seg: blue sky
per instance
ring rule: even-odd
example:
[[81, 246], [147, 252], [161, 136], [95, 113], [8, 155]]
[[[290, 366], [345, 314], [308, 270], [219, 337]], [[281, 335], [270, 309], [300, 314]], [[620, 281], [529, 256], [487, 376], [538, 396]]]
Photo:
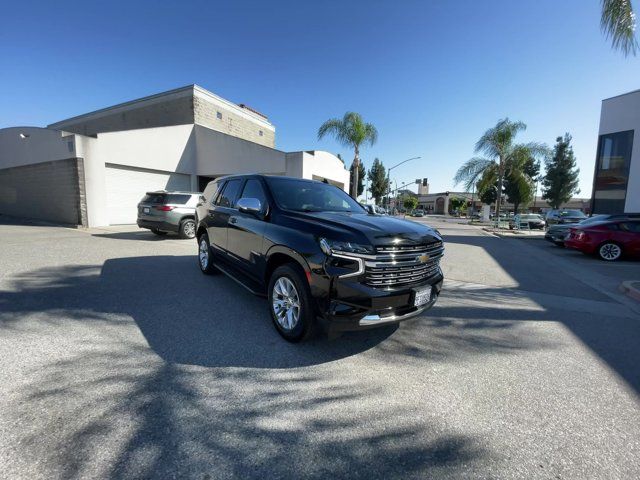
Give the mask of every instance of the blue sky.
[[288, 151], [318, 149], [339, 153], [350, 163], [353, 153], [330, 140], [316, 140], [317, 127], [325, 120], [355, 110], [379, 128], [379, 142], [362, 153], [367, 168], [376, 156], [389, 166], [413, 156], [423, 157], [392, 171], [398, 183], [428, 176], [433, 192], [453, 189], [452, 178], [459, 165], [472, 156], [474, 143], [484, 131], [505, 116], [524, 121], [529, 127], [520, 140], [553, 143], [556, 137], [570, 131], [581, 172], [581, 196], [590, 196], [601, 99], [640, 87], [640, 58], [626, 57], [612, 50], [599, 29], [599, 0], [323, 1], [135, 2], [2, 2], [2, 26], [0, 30], [0, 126], [39, 125], [194, 82], [234, 102], [248, 104], [268, 115], [277, 128], [277, 148]]

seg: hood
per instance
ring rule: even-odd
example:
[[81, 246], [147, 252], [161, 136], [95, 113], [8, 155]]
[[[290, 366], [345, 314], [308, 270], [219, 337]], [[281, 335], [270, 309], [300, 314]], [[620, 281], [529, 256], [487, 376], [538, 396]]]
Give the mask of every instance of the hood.
[[301, 223], [305, 224], [305, 229], [334, 240], [347, 240], [362, 243], [366, 242], [374, 246], [395, 244], [404, 245], [429, 243], [438, 240], [442, 240], [439, 232], [431, 227], [411, 221], [386, 216], [376, 215], [333, 212], [287, 212], [286, 216]]

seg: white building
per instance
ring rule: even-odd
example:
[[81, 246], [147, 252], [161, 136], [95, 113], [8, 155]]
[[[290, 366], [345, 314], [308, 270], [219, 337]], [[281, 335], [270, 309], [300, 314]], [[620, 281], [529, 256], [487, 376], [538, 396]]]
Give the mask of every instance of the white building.
[[601, 110], [598, 147], [597, 151], [592, 198], [592, 210], [593, 214], [604, 213], [640, 213], [640, 135], [635, 139], [635, 131], [640, 132], [640, 89], [621, 95], [603, 100]]
[[100, 110], [55, 123], [45, 128], [31, 127], [15, 127], [0, 129], [0, 213], [9, 215], [82, 225], [87, 227], [135, 223], [138, 203], [146, 191], [157, 190], [201, 191], [210, 180], [223, 175], [241, 173], [261, 173], [324, 180], [348, 190], [349, 174], [341, 160], [329, 153], [320, 151], [283, 152], [275, 149], [275, 128], [264, 115], [244, 105], [237, 105], [195, 85], [191, 85]]

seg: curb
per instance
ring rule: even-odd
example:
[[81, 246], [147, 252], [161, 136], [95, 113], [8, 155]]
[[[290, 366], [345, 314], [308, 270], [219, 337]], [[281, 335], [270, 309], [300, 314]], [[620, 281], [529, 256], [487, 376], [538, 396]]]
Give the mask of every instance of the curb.
[[496, 231], [491, 228], [484, 227], [482, 230], [500, 238], [511, 238], [524, 239], [533, 240], [544, 239], [544, 236], [535, 236], [523, 234], [513, 233], [509, 233], [500, 231]]
[[639, 302], [640, 302], [640, 281], [625, 281], [620, 284], [619, 289], [628, 296]]

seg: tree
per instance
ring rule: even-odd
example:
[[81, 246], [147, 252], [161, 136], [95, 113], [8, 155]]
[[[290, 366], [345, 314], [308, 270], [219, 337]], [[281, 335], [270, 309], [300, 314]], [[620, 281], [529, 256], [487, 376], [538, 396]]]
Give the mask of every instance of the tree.
[[552, 208], [557, 209], [563, 203], [567, 202], [571, 198], [573, 194], [579, 193], [578, 184], [579, 168], [576, 167], [576, 160], [570, 143], [572, 138], [570, 134], [566, 133], [563, 137], [558, 137], [554, 147], [553, 156], [545, 161], [546, 171], [545, 177], [542, 179], [543, 193], [542, 198], [546, 200]]
[[458, 197], [451, 197], [449, 201], [449, 204], [451, 208], [454, 212], [458, 211], [463, 207], [466, 205], [466, 200]]
[[404, 197], [403, 197], [402, 201], [403, 207], [407, 210], [413, 210], [417, 207], [418, 203], [418, 199], [414, 197], [408, 195]]
[[514, 212], [517, 213], [521, 204], [527, 204], [532, 201], [534, 194], [534, 186], [540, 170], [540, 163], [532, 158], [528, 158], [522, 167], [522, 175], [513, 175], [513, 173], [507, 174], [505, 178], [504, 191], [508, 201], [514, 205]]
[[[358, 183], [357, 187], [356, 198], [362, 194], [364, 190], [364, 186], [366, 171], [364, 166], [361, 161], [358, 165], [358, 171], [357, 178]], [[350, 168], [350, 192], [353, 192], [354, 188], [353, 187], [355, 179], [354, 171], [355, 169], [355, 161]]]
[[376, 205], [380, 205], [380, 201], [387, 192], [389, 184], [386, 174], [386, 170], [381, 161], [376, 157], [372, 166], [368, 173], [368, 177], [370, 184], [369, 190], [374, 198]]
[[636, 23], [631, 0], [601, 0], [602, 7], [601, 18], [601, 28], [607, 39], [611, 39], [612, 47], [623, 52], [625, 56], [630, 54], [635, 55], [638, 49], [638, 44], [635, 35], [635, 31]]
[[[328, 120], [321, 125], [318, 131], [318, 140], [322, 139], [326, 134], [332, 134], [336, 140], [344, 146], [353, 147], [354, 151], [354, 164], [359, 167], [360, 161], [359, 153], [361, 147], [366, 144], [372, 145], [377, 141], [378, 133], [374, 125], [365, 122], [360, 114], [353, 112], [346, 112], [342, 119], [332, 119]], [[358, 168], [354, 173], [354, 181], [352, 182], [350, 194], [353, 198], [357, 198], [356, 186], [360, 186], [358, 177], [360, 169]]]
[[[473, 157], [459, 168], [454, 178], [455, 184], [463, 182], [467, 191], [487, 173], [485, 180], [485, 187], [492, 183], [488, 183], [489, 177], [497, 179], [497, 191], [502, 193], [504, 179], [506, 172], [520, 178], [522, 174], [522, 169], [526, 161], [530, 158], [536, 158], [546, 155], [547, 147], [540, 143], [532, 142], [525, 144], [517, 144], [513, 142], [518, 132], [526, 129], [526, 125], [518, 121], [513, 122], [506, 118], [497, 122], [496, 126], [487, 130], [477, 142], [475, 148], [475, 153], [483, 153], [486, 157]], [[496, 216], [500, 214], [501, 195], [496, 195]]]
[[483, 204], [490, 205], [496, 202], [497, 198], [497, 168], [494, 166], [485, 170], [476, 184], [476, 189]]

